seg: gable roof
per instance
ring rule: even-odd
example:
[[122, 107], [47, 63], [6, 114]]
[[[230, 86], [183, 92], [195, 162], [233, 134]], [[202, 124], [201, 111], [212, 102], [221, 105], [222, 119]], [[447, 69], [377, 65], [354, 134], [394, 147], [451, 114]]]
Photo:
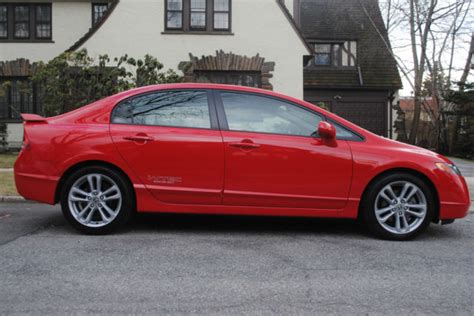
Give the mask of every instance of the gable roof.
[[[97, 30], [105, 23], [108, 18], [112, 13], [117, 6], [120, 0], [112, 0], [110, 6], [104, 15], [99, 22], [92, 27], [79, 39], [70, 47], [65, 52], [70, 52], [76, 50], [86, 43], [88, 39], [92, 37]], [[277, 4], [300, 39], [310, 55], [313, 53], [312, 47], [306, 39], [299, 27], [298, 27], [291, 14], [284, 3], [284, 0], [275, 0]]]
[[301, 30], [308, 41], [317, 40], [355, 40], [358, 44], [358, 52], [357, 61], [360, 68], [345, 69], [344, 67], [330, 68], [306, 67], [304, 71], [305, 87], [339, 87], [389, 89], [400, 89], [402, 85], [396, 62], [390, 51], [390, 44], [377, 0], [301, 0], [300, 10]]
[[110, 4], [109, 8], [106, 11], [99, 21], [94, 25], [80, 38], [70, 47], [64, 52], [71, 52], [76, 50], [82, 46], [88, 39], [92, 37], [99, 28], [105, 23], [108, 18], [113, 12], [119, 2], [119, 0], [113, 0]]

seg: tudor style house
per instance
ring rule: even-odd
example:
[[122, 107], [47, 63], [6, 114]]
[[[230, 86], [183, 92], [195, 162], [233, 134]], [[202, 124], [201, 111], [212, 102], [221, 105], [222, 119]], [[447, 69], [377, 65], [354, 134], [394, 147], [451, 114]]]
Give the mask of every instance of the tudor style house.
[[390, 53], [390, 44], [377, 0], [294, 0], [299, 2], [300, 12], [294, 17], [314, 51], [314, 58], [307, 61], [304, 67], [304, 97], [306, 101], [325, 106], [331, 111], [377, 134], [388, 137], [396, 138], [392, 129], [395, 113], [392, 106], [397, 102], [398, 91], [402, 86], [395, 59]]
[[[270, 89], [326, 106], [331, 110], [381, 135], [391, 136], [391, 106], [401, 82], [386, 46], [380, 44], [388, 41], [376, 0], [145, 0], [28, 0], [22, 1], [0, 0], [0, 82], [9, 81], [8, 91], [0, 95], [0, 122], [7, 122], [10, 147], [21, 145], [22, 129], [18, 112], [41, 113], [41, 102], [36, 93], [38, 89], [29, 82], [36, 61], [47, 61], [66, 51], [75, 51], [85, 48], [93, 58], [104, 53], [114, 57], [125, 55], [140, 58], [147, 54], [155, 56], [165, 67], [181, 71], [185, 81], [210, 82], [244, 85]], [[364, 16], [361, 4], [366, 5], [371, 19]], [[382, 40], [375, 28], [384, 36]]]

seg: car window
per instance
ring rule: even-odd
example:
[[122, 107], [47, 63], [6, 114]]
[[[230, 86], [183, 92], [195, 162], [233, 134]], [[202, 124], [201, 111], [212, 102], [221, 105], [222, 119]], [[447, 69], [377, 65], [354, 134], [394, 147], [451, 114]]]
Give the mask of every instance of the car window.
[[207, 91], [187, 91], [167, 91], [145, 94], [124, 101], [117, 106], [112, 115], [112, 123], [145, 125], [168, 126], [198, 128], [211, 128]]
[[363, 139], [358, 135], [352, 132], [346, 128], [332, 121], [330, 122], [335, 126], [336, 130], [336, 136], [338, 139], [351, 140], [355, 140], [359, 141]]
[[323, 118], [314, 113], [292, 104], [272, 98], [248, 94], [229, 92], [220, 92], [228, 124], [230, 130], [256, 132], [291, 135], [302, 136], [311, 136], [316, 130], [319, 123]]

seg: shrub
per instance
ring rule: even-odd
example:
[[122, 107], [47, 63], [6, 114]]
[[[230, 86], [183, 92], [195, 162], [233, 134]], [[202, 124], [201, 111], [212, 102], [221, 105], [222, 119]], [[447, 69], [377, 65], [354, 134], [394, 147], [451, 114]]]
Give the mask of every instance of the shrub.
[[44, 115], [49, 116], [57, 115], [80, 107], [118, 92], [145, 85], [178, 82], [182, 81], [182, 77], [171, 70], [163, 72], [163, 65], [156, 58], [146, 54], [143, 59], [134, 59], [127, 55], [111, 60], [108, 55], [100, 55], [97, 60], [89, 56], [88, 52], [84, 49], [76, 52], [66, 52], [46, 63], [38, 63], [32, 80], [39, 86]]

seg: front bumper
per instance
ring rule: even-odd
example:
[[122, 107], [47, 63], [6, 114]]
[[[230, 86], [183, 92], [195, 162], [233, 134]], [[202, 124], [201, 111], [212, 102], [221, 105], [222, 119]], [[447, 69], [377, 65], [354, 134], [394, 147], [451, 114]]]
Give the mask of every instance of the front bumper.
[[470, 195], [467, 183], [463, 176], [453, 176], [448, 179], [443, 179], [441, 188], [439, 188], [440, 201], [440, 205], [439, 220], [448, 220], [462, 218], [467, 216], [468, 214], [471, 202], [470, 199]]

